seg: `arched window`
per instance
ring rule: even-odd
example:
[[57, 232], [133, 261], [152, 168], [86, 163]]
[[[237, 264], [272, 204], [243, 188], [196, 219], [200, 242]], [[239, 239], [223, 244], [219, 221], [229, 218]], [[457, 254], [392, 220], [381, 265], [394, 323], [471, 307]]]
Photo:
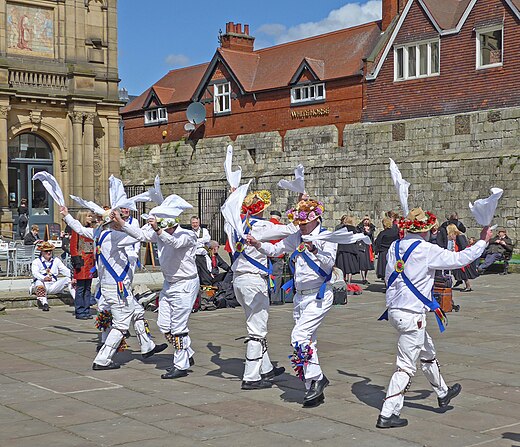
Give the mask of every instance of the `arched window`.
[[52, 150], [48, 143], [38, 135], [31, 133], [25, 133], [15, 137], [9, 142], [8, 149], [8, 156], [9, 160], [18, 159], [27, 159], [52, 160]]

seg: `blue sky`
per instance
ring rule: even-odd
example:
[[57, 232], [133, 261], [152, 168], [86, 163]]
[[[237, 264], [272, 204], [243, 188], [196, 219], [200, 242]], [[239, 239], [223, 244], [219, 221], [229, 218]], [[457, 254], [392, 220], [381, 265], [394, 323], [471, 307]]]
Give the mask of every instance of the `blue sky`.
[[250, 34], [254, 36], [256, 49], [298, 39], [380, 19], [381, 15], [381, 0], [302, 0], [298, 1], [266, 0], [255, 1], [241, 0], [222, 0], [218, 1], [202, 0], [181, 1], [177, 0], [120, 0], [118, 4], [119, 52], [119, 73], [121, 80], [120, 87], [126, 88], [132, 96], [141, 93], [172, 69], [207, 62], [211, 59], [218, 45], [217, 40], [219, 29], [225, 30], [225, 23], [230, 21], [250, 25]]

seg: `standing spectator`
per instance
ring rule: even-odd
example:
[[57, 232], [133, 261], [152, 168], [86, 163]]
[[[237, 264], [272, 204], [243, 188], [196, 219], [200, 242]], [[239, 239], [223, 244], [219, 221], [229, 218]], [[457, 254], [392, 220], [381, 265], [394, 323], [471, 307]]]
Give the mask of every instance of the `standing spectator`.
[[40, 242], [41, 240], [40, 236], [39, 235], [39, 229], [38, 225], [32, 225], [31, 227], [31, 231], [25, 235], [24, 240], [24, 245], [34, 245]]
[[[357, 243], [353, 243], [351, 244], [339, 244], [338, 246], [335, 265], [343, 272], [346, 284], [350, 284], [352, 280], [352, 275], [360, 273], [359, 249]], [[336, 230], [343, 228], [347, 228], [347, 230], [357, 234], [357, 230], [355, 226], [353, 217], [344, 214], [341, 218], [341, 223], [336, 228]]]
[[448, 216], [446, 221], [440, 226], [437, 237], [437, 244], [441, 247], [446, 248], [448, 239], [447, 230], [448, 225], [452, 224], [455, 225], [458, 230], [462, 233], [466, 233], [466, 228], [462, 222], [458, 220], [458, 215], [455, 211]]
[[[269, 261], [270, 261], [272, 265], [272, 269], [271, 278], [274, 282], [274, 287], [269, 287], [270, 305], [280, 305], [284, 304], [281, 297], [281, 286], [283, 271], [284, 260], [284, 255], [282, 254], [275, 257], [269, 257]], [[274, 210], [270, 212], [270, 217], [269, 221], [276, 225], [283, 225], [281, 222], [281, 212]], [[281, 240], [271, 240], [270, 243], [275, 244]]]
[[[374, 254], [372, 246], [360, 241], [358, 244], [360, 268], [362, 279], [362, 284], [369, 284], [367, 277], [368, 270], [374, 270]], [[375, 227], [368, 216], [365, 216], [357, 227], [357, 232], [366, 235], [370, 238], [372, 244], [374, 243], [374, 237]]]
[[497, 236], [494, 237], [490, 240], [489, 245], [485, 253], [485, 258], [483, 263], [478, 267], [477, 271], [480, 275], [495, 262], [506, 259], [505, 260], [509, 259], [512, 253], [513, 249], [513, 242], [507, 235], [506, 229], [500, 229]]
[[[76, 281], [75, 314], [76, 319], [92, 319], [90, 312], [90, 307], [92, 296], [91, 289], [93, 274], [91, 271], [95, 264], [94, 251], [94, 240], [81, 235], [73, 230], [70, 239], [70, 247], [71, 261], [73, 268], [73, 277]], [[77, 214], [77, 219], [84, 227], [88, 228], [93, 227], [94, 216], [92, 212], [88, 211], [79, 211]]]
[[430, 238], [429, 242], [433, 244], [437, 244], [437, 239], [439, 232], [439, 224], [437, 219], [434, 225], [430, 231]]
[[[470, 279], [475, 279], [478, 275], [474, 264], [471, 263], [459, 269], [452, 270], [452, 274], [456, 281], [454, 287], [461, 285], [463, 281], [465, 283], [465, 287], [461, 292], [471, 292], [472, 290], [470, 282]], [[447, 226], [448, 245], [447, 249], [451, 251], [458, 252], [463, 250], [469, 246], [467, 239], [453, 223]]]
[[22, 198], [20, 204], [18, 208], [18, 233], [21, 239], [25, 237], [29, 220], [29, 214], [28, 203], [26, 198]]
[[399, 230], [397, 226], [393, 224], [392, 220], [388, 217], [386, 217], [382, 220], [383, 230], [378, 235], [375, 242], [375, 250], [378, 256], [376, 272], [377, 278], [385, 280], [385, 274], [388, 250], [392, 242], [399, 239]]
[[210, 242], [211, 238], [209, 233], [207, 229], [200, 226], [200, 218], [196, 216], [191, 216], [191, 228], [195, 233], [197, 237], [197, 246], [196, 255], [205, 256], [206, 252], [206, 245]]

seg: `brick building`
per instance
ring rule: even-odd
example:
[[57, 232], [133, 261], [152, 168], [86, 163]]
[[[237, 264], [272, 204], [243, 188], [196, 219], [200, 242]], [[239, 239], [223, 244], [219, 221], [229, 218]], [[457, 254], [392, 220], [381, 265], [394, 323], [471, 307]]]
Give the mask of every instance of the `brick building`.
[[[360, 122], [362, 109], [363, 75], [363, 59], [367, 57], [380, 37], [381, 25], [380, 21], [255, 51], [253, 37], [249, 35], [249, 27], [231, 22], [226, 24], [226, 33], [219, 37], [221, 45], [209, 63], [171, 71], [122, 110], [124, 125], [125, 148], [146, 144], [160, 144], [183, 139], [192, 140], [211, 137], [228, 136], [234, 139], [239, 135], [278, 130], [282, 136], [288, 129], [335, 124], [341, 130], [346, 123]], [[207, 120], [193, 132], [187, 132], [184, 127], [187, 122], [186, 109], [195, 100], [205, 105]]]
[[406, 3], [393, 0], [394, 10], [400, 10], [400, 14], [387, 34], [384, 44], [367, 59], [366, 98], [363, 114], [363, 121], [373, 122], [404, 119], [426, 116], [455, 114], [465, 112], [516, 106], [520, 104], [520, 91], [518, 87], [520, 79], [520, 0], [410, 0]]

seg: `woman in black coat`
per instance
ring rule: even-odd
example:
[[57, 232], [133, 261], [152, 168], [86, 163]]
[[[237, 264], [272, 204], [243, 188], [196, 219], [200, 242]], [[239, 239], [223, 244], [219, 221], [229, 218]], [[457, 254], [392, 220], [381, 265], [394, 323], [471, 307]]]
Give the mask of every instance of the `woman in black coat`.
[[384, 218], [382, 222], [383, 226], [383, 230], [378, 235], [374, 244], [374, 249], [378, 256], [376, 274], [379, 279], [385, 279], [385, 275], [387, 260], [387, 254], [391, 244], [395, 241], [399, 239], [399, 231], [397, 225], [393, 225], [391, 218]]
[[[369, 270], [374, 270], [374, 253], [372, 245], [368, 245], [361, 241], [358, 243], [360, 268], [362, 279], [362, 284], [369, 284], [367, 278], [367, 274]], [[357, 232], [366, 235], [370, 238], [372, 244], [374, 243], [374, 239], [375, 227], [368, 216], [365, 216], [361, 223], [357, 227]]]
[[[352, 275], [360, 273], [359, 256], [359, 251], [357, 242], [350, 244], [338, 244], [338, 246], [335, 265], [342, 270], [347, 284], [350, 284], [352, 280]], [[347, 230], [352, 232], [357, 233], [356, 227], [354, 225], [354, 221], [352, 217], [345, 215], [341, 219], [341, 223], [336, 228], [336, 230], [343, 228], [347, 228]]]

